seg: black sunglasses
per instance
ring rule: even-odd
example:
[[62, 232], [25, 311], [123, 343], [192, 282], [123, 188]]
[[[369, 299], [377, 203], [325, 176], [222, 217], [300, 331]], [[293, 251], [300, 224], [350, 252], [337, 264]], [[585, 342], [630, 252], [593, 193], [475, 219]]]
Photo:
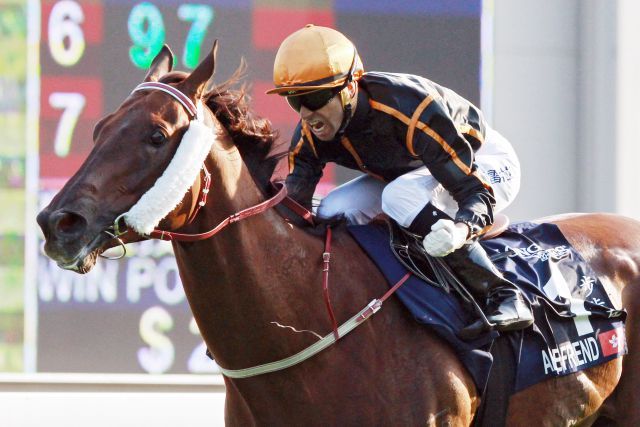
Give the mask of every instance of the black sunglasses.
[[296, 112], [300, 112], [302, 106], [304, 106], [311, 111], [316, 111], [327, 105], [344, 87], [338, 87], [340, 88], [323, 89], [300, 95], [295, 95], [285, 96], [288, 103]]

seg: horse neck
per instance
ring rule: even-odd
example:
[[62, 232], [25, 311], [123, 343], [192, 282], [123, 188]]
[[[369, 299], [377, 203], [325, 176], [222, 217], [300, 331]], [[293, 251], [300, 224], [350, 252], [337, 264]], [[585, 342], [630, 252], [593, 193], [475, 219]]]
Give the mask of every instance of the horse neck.
[[[276, 213], [273, 208], [265, 212], [233, 224], [212, 238], [194, 243], [175, 243], [174, 248], [186, 294], [204, 339], [217, 361], [224, 367], [243, 367], [286, 356], [316, 340], [312, 334], [297, 334], [288, 329], [279, 328], [273, 322], [301, 329], [306, 325], [326, 326], [326, 319], [319, 291], [321, 287], [319, 274], [322, 242], [292, 226]], [[214, 147], [209, 164], [213, 178], [207, 206], [199, 215], [193, 227], [201, 231], [209, 229], [231, 214], [264, 201], [264, 196], [253, 180], [237, 149], [232, 145]], [[312, 302], [308, 296], [315, 292], [316, 296]]]

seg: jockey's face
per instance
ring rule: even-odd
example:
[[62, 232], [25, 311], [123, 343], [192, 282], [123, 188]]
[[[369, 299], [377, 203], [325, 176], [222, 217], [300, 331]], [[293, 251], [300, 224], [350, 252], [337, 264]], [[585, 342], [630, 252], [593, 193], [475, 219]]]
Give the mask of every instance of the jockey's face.
[[319, 139], [323, 141], [329, 141], [333, 139], [339, 129], [343, 119], [344, 113], [341, 103], [340, 95], [336, 94], [325, 106], [317, 110], [313, 111], [302, 105], [299, 113], [302, 120], [306, 122], [313, 134]]
[[[334, 139], [343, 121], [344, 113], [340, 94], [338, 93], [323, 107], [313, 111], [302, 105], [299, 112], [301, 119], [307, 123], [311, 131], [316, 137], [322, 141], [329, 141]], [[344, 90], [349, 98], [354, 112], [357, 106], [357, 82], [351, 82]]]

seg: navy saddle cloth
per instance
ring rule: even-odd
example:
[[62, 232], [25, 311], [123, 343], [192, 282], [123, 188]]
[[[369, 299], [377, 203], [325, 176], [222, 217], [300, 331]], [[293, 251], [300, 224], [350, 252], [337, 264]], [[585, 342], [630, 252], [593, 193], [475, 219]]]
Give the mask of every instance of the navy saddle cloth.
[[[524, 330], [502, 334], [509, 342], [516, 364], [515, 391], [519, 391], [546, 379], [582, 370], [626, 354], [624, 327], [625, 312], [614, 308], [604, 287], [589, 266], [571, 246], [556, 226], [551, 224], [518, 223], [512, 225], [499, 237], [481, 243], [498, 268], [507, 278], [518, 286], [531, 304], [535, 319], [534, 325]], [[493, 361], [490, 353], [491, 343], [499, 334], [493, 330], [471, 341], [463, 341], [456, 335], [462, 328], [475, 320], [474, 314], [462, 306], [458, 296], [444, 291], [413, 276], [395, 293], [419, 323], [427, 324], [441, 337], [450, 343], [471, 374], [479, 390], [484, 390]], [[395, 257], [389, 246], [389, 236], [386, 224], [373, 223], [366, 225], [348, 227], [349, 231], [382, 271], [391, 286], [408, 272]]]

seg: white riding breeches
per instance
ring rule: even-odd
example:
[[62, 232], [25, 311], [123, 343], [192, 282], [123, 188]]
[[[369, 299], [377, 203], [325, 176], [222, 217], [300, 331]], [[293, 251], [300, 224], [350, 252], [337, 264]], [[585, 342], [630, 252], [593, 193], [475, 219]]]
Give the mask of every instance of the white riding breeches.
[[[454, 218], [459, 206], [448, 191], [433, 177], [425, 166], [398, 177], [390, 183], [385, 183], [368, 175], [358, 177], [332, 190], [321, 202], [317, 210], [318, 216], [326, 218], [341, 214], [352, 224], [365, 224], [381, 213], [385, 213], [404, 227], [408, 227], [419, 213], [429, 202], [450, 216]], [[488, 127], [483, 145], [476, 153], [475, 160], [479, 173], [491, 184], [496, 202], [494, 212], [498, 212], [506, 208], [515, 198], [520, 188], [520, 165], [516, 154], [509, 141], [496, 131]]]

